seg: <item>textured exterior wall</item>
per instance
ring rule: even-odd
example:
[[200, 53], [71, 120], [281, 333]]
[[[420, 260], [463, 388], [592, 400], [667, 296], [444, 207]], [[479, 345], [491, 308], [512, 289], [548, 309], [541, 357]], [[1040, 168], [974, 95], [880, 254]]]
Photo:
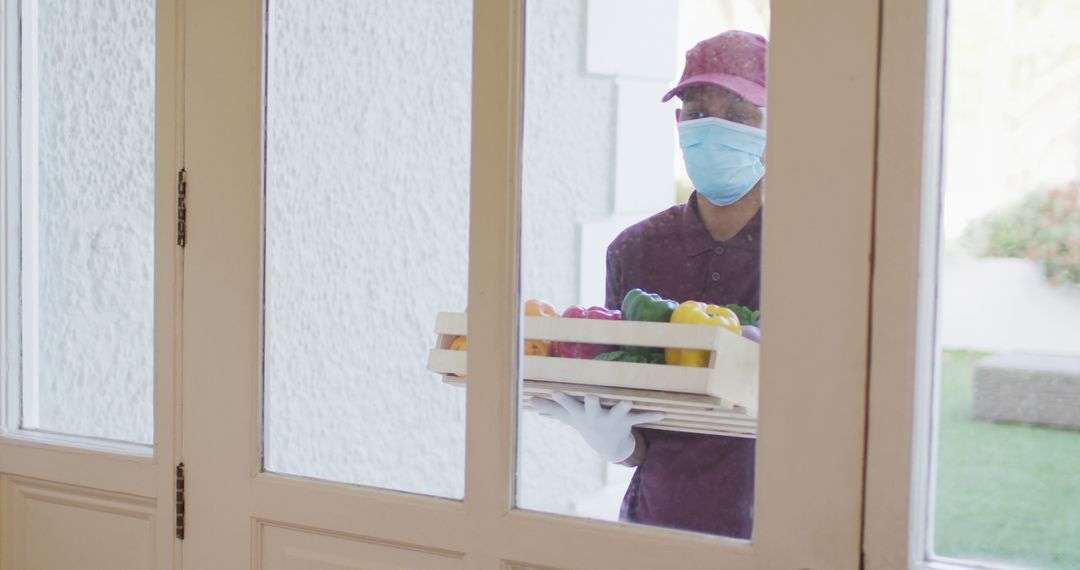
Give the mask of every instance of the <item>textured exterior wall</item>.
[[561, 308], [577, 302], [576, 260], [579, 237], [574, 229], [578, 221], [609, 212], [612, 199], [615, 113], [615, 86], [611, 78], [586, 75], [584, 68], [585, 54], [585, 0], [545, 0], [527, 4], [526, 53], [526, 78], [523, 183], [523, 221], [522, 286], [524, 296], [544, 298]]
[[[561, 309], [578, 302], [579, 221], [609, 213], [614, 184], [615, 90], [614, 80], [585, 74], [586, 0], [546, 0], [526, 3], [526, 68], [524, 125], [522, 295], [548, 300]], [[522, 415], [519, 485], [519, 503], [526, 508], [567, 513], [572, 500], [603, 487], [604, 464], [575, 431], [555, 421], [530, 413]]]
[[[361, 2], [281, 0], [270, 3], [266, 224], [266, 466], [272, 470], [429, 494], [461, 497], [464, 471], [464, 392], [441, 385], [425, 366], [436, 311], [464, 309], [466, 301], [471, 65], [471, 3], [391, 0]], [[527, 294], [566, 304], [576, 295], [576, 239], [572, 228], [585, 203], [598, 211], [608, 203], [610, 116], [582, 116], [582, 108], [600, 102], [610, 107], [611, 82], [584, 79], [564, 62], [580, 60], [582, 2], [538, 2], [530, 13], [530, 70], [527, 82], [524, 287]], [[532, 507], [566, 510], [571, 496], [602, 485], [602, 464], [569, 429], [524, 417], [522, 495]]]
[[442, 385], [425, 367], [437, 310], [463, 310], [466, 301], [469, 160], [471, 5], [468, 1], [435, 2], [388, 0], [363, 2], [284, 0], [269, 4], [266, 191], [266, 322], [265, 368], [266, 466], [272, 470], [389, 488], [456, 497], [464, 492], [464, 392]]
[[[148, 443], [152, 440], [153, 216], [154, 50], [154, 1], [146, 0], [38, 0], [37, 50], [38, 214], [24, 221], [24, 230], [36, 236], [40, 253], [25, 266], [38, 265], [39, 428]], [[31, 300], [35, 292], [24, 291], [24, 299]]]
[[[265, 463], [270, 470], [456, 498], [462, 494], [464, 469], [464, 392], [444, 385], [424, 367], [436, 311], [463, 309], [466, 301], [472, 10], [470, 1], [274, 1], [269, 4], [266, 192]], [[42, 0], [40, 15], [42, 428], [139, 441], [152, 439], [152, 294], [153, 4], [98, 0], [75, 3]], [[612, 199], [615, 92], [613, 80], [584, 74], [585, 1], [549, 0], [529, 4], [525, 128], [523, 289], [525, 296], [544, 298], [562, 307], [578, 301], [578, 221], [608, 214]], [[566, 512], [574, 498], [603, 486], [603, 464], [568, 427], [530, 414], [522, 417], [521, 503], [526, 507]]]

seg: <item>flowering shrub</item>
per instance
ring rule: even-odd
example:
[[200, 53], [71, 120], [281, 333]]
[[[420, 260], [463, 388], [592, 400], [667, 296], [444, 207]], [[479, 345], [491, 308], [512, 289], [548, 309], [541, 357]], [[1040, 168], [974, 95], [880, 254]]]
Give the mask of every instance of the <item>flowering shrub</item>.
[[1063, 283], [1080, 284], [1080, 184], [1075, 182], [1050, 191], [1029, 194], [1021, 202], [1001, 211], [990, 214], [983, 222], [983, 231], [987, 232], [983, 254], [989, 256], [1027, 258], [1035, 261], [1042, 265], [1049, 280], [1055, 285]]

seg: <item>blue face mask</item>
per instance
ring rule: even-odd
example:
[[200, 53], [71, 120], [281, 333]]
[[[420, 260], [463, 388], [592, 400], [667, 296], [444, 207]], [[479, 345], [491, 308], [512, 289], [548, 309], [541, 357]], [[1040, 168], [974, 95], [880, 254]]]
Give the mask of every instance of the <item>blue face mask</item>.
[[765, 149], [766, 135], [764, 130], [719, 118], [707, 117], [677, 123], [680, 141], [687, 172], [697, 191], [712, 203], [721, 206], [730, 205], [745, 196], [763, 176], [765, 170], [761, 158]]

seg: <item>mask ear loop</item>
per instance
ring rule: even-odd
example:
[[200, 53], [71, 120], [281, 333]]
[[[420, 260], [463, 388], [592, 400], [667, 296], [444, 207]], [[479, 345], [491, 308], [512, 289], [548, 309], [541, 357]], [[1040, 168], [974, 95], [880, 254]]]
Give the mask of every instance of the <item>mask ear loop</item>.
[[680, 121], [681, 113], [681, 109], [677, 107], [674, 111], [676, 124]]

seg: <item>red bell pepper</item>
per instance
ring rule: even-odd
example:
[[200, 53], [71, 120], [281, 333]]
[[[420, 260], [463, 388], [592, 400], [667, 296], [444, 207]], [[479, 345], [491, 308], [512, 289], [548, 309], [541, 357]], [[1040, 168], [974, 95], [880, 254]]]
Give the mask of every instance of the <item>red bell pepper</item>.
[[[613, 345], [595, 344], [574, 342], [556, 341], [553, 346], [553, 350], [556, 356], [569, 358], [592, 359], [599, 354], [618, 349]], [[565, 318], [577, 318], [611, 320], [621, 320], [621, 311], [608, 309], [603, 307], [594, 306], [587, 308], [575, 305], [567, 308], [561, 316]]]

